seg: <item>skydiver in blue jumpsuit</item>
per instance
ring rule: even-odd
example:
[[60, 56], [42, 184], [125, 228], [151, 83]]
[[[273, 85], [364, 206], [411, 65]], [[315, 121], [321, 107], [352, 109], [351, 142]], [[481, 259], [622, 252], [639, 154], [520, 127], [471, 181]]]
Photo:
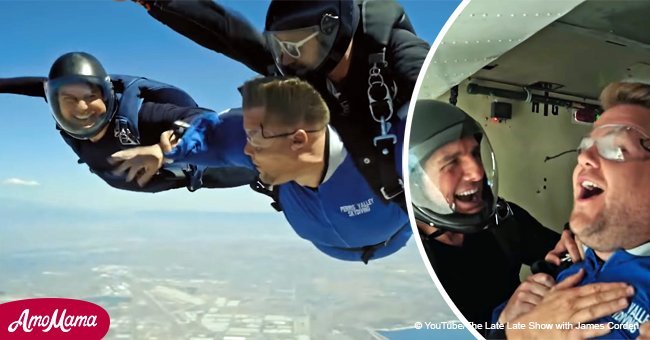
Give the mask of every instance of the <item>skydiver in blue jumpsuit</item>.
[[[181, 89], [145, 78], [119, 75], [108, 75], [98, 60], [90, 54], [79, 52], [72, 52], [59, 57], [52, 66], [48, 78], [36, 77], [0, 78], [0, 93], [12, 93], [46, 98], [63, 139], [79, 157], [79, 163], [86, 163], [91, 171], [113, 187], [130, 191], [155, 192], [184, 187], [192, 191], [202, 187], [231, 187], [249, 184], [256, 178], [256, 172], [235, 164], [224, 163], [219, 169], [208, 169], [191, 164], [166, 165], [157, 171], [146, 163], [157, 163], [155, 158], [139, 164], [132, 163], [119, 152], [138, 146], [148, 146], [154, 155], [162, 132], [171, 128], [176, 121], [190, 122], [200, 114], [217, 115], [210, 110], [198, 107], [192, 98]], [[220, 118], [225, 121], [234, 120], [241, 123], [241, 118], [231, 114]], [[159, 150], [159, 162], [163, 153]]]
[[[572, 329], [556, 329], [552, 337], [583, 337], [609, 339], [646, 339], [649, 333], [642, 334], [639, 327], [650, 327], [650, 221], [650, 133], [650, 84], [642, 81], [613, 82], [603, 89], [599, 97], [604, 112], [593, 125], [591, 132], [582, 138], [577, 149], [578, 155], [572, 178], [573, 206], [569, 221], [570, 230], [584, 250], [584, 258], [579, 262], [572, 258], [574, 265], [559, 273], [555, 281], [544, 290], [534, 284], [520, 286], [515, 294], [494, 313], [494, 320], [509, 309], [509, 322], [527, 322], [548, 323], [560, 321], [572, 324]], [[521, 338], [549, 337], [548, 330], [530, 329], [505, 329], [505, 335]], [[531, 301], [527, 307], [523, 302]], [[502, 332], [494, 336], [505, 336]]]
[[[276, 160], [273, 166], [285, 166], [275, 172], [284, 178], [275, 180], [263, 176], [272, 171], [262, 155], [269, 155], [269, 151], [259, 150], [255, 140], [259, 139], [265, 143], [283, 143], [293, 135], [288, 133], [264, 137], [264, 128], [260, 120], [261, 136], [256, 138], [247, 126], [247, 97], [256, 87], [264, 84], [284, 81], [273, 78], [248, 82], [243, 86], [244, 106], [244, 129], [233, 120], [227, 121], [216, 115], [207, 114], [195, 118], [178, 143], [165, 157], [177, 162], [186, 162], [209, 167], [219, 167], [226, 163], [246, 163], [250, 169], [258, 169], [262, 180], [273, 185], [273, 195], [289, 223], [299, 236], [313, 243], [319, 250], [337, 259], [366, 262], [392, 254], [405, 245], [412, 233], [407, 215], [396, 202], [386, 202], [372, 190], [354, 164], [352, 157], [347, 151], [337, 131], [325, 121], [324, 125], [311, 130], [306, 127], [298, 128], [294, 133], [301, 131], [312, 138], [325, 140], [322, 145], [314, 147], [313, 153], [321, 155], [320, 170], [309, 174], [318, 180], [312, 185], [305, 184], [292, 174], [305, 166], [301, 162], [285, 165], [277, 163], [292, 162], [291, 158]], [[389, 130], [397, 135], [399, 151], [403, 140], [404, 123]], [[313, 96], [322, 101], [322, 107], [328, 108], [315, 90], [310, 85], [311, 92], [303, 93], [293, 92], [297, 96]], [[288, 88], [298, 83], [305, 83], [294, 78], [282, 84]], [[297, 128], [296, 126], [282, 126], [285, 130]], [[241, 112], [241, 109], [233, 109], [229, 112]], [[253, 129], [258, 132], [258, 125], [253, 125]], [[398, 161], [396, 172], [401, 170]], [[407, 110], [406, 104], [401, 110]], [[246, 134], [240, 133], [246, 129]]]

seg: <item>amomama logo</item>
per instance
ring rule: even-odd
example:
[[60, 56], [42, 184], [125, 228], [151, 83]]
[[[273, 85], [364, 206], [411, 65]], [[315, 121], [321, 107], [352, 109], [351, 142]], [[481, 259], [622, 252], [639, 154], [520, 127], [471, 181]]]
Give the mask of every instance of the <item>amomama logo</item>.
[[0, 339], [102, 339], [108, 331], [110, 324], [110, 318], [106, 310], [95, 304], [85, 301], [62, 298], [37, 298], [16, 301], [0, 304]]

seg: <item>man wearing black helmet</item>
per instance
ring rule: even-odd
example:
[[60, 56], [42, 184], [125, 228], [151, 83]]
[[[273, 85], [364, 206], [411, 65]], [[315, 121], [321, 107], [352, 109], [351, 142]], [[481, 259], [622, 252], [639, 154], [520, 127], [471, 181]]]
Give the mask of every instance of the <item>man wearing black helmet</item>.
[[[12, 93], [46, 98], [62, 138], [78, 156], [80, 163], [86, 163], [92, 172], [115, 188], [134, 191], [155, 192], [184, 187], [194, 191], [202, 186], [213, 187], [228, 187], [248, 184], [254, 180], [256, 173], [237, 164], [232, 164], [219, 169], [199, 168], [191, 164], [167, 165], [159, 169], [164, 159], [158, 138], [162, 132], [173, 127], [175, 121], [189, 122], [199, 114], [213, 111], [200, 108], [188, 94], [175, 87], [140, 77], [108, 75], [99, 61], [92, 55], [82, 52], [72, 52], [59, 57], [52, 66], [48, 78], [36, 77], [6, 78], [0, 79], [0, 93]], [[144, 146], [148, 156], [133, 160], [129, 150], [136, 146]], [[241, 126], [241, 115], [225, 115], [224, 120], [236, 126]], [[233, 134], [241, 130], [233, 129]]]
[[322, 93], [332, 112], [332, 125], [336, 128], [358, 167], [375, 192], [385, 199], [403, 203], [402, 181], [395, 171], [395, 135], [389, 133], [390, 126], [398, 124], [397, 109], [410, 99], [416, 80], [430, 46], [415, 35], [414, 30], [402, 7], [394, 1], [351, 1], [339, 0], [317, 1], [272, 1], [267, 13], [264, 38], [245, 20], [229, 12], [215, 2], [206, 0], [184, 1], [160, 1], [136, 0], [146, 7], [150, 15], [201, 45], [240, 61], [259, 73], [268, 74], [274, 69], [267, 67], [274, 65], [285, 75], [295, 75], [307, 79]]
[[449, 104], [432, 100], [417, 100], [412, 122], [409, 149], [409, 186], [415, 215], [423, 244], [433, 269], [451, 299], [468, 320], [482, 327], [477, 329], [486, 335], [485, 324], [491, 320], [492, 310], [511, 295], [520, 283], [519, 274], [522, 264], [529, 265], [545, 256], [559, 240], [559, 235], [544, 227], [522, 208], [497, 196], [497, 177], [494, 156], [488, 140], [480, 126], [462, 110]]

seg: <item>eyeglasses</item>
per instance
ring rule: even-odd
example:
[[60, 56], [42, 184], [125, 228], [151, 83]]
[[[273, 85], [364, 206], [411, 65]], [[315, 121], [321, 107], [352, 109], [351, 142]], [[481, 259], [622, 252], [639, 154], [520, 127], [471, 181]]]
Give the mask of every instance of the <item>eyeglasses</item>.
[[297, 42], [283, 41], [279, 40], [274, 34], [273, 36], [274, 40], [278, 43], [283, 52], [284, 52], [290, 56], [295, 59], [299, 59], [301, 57], [301, 53], [300, 48], [307, 42], [318, 35], [320, 33], [317, 31], [311, 34], [305, 38]]
[[[260, 124], [260, 128], [259, 133], [252, 135], [247, 134], [246, 138], [247, 138], [248, 143], [252, 144], [250, 145], [258, 146], [259, 143], [255, 143], [253, 140], [255, 136], [255, 135], [259, 135], [264, 139], [272, 139], [290, 136], [302, 129], [297, 129], [291, 132], [278, 134], [276, 135], [271, 135], [269, 136], [264, 134], [264, 128], [262, 124]], [[306, 133], [313, 133], [318, 132], [324, 129], [324, 127], [319, 128], [311, 130], [302, 130]]]
[[[291, 132], [278, 134], [276, 135], [266, 136], [264, 133], [264, 129], [262, 124], [260, 124], [260, 128], [261, 136], [265, 139], [272, 139], [277, 138], [290, 136], [294, 134], [300, 130], [301, 129], [297, 129]], [[321, 128], [310, 130], [304, 130], [305, 133], [314, 133], [322, 130], [323, 128], [322, 126]]]
[[[630, 126], [617, 124], [608, 124], [596, 128], [592, 131], [591, 135], [582, 139], [577, 149], [579, 154], [589, 149], [595, 145], [597, 149], [599, 156], [605, 159], [618, 162], [623, 162], [637, 160], [645, 160], [650, 158], [650, 137], [644, 132]], [[592, 137], [595, 133], [598, 137]]]

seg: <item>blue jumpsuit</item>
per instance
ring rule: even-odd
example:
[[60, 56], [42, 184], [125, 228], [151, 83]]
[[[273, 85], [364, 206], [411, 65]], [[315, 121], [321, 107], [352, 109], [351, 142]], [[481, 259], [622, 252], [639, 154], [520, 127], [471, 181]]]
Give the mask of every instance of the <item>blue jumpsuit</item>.
[[[276, 186], [279, 203], [288, 222], [299, 236], [313, 243], [319, 250], [337, 259], [353, 261], [363, 260], [364, 247], [373, 246], [371, 258], [375, 259], [389, 255], [403, 247], [412, 233], [406, 213], [395, 203], [387, 203], [374, 193], [358, 170], [335, 130], [328, 126], [326, 155], [327, 159], [327, 168], [323, 181], [316, 189], [304, 187], [293, 181]], [[247, 164], [248, 168], [255, 169], [250, 158], [244, 154], [245, 136], [237, 138], [243, 130], [243, 120], [237, 124], [234, 120], [226, 122], [213, 115], [204, 115], [195, 119], [177, 147], [165, 156], [176, 161], [186, 162], [206, 166], [220, 166], [224, 163], [242, 165]], [[401, 151], [401, 143], [396, 147]]]
[[636, 339], [639, 335], [638, 329], [642, 323], [650, 321], [650, 243], [646, 243], [638, 247], [628, 250], [617, 250], [607, 261], [602, 262], [591, 248], [585, 252], [585, 260], [574, 265], [559, 274], [557, 280], [558, 282], [575, 273], [582, 267], [585, 271], [585, 275], [580, 285], [584, 285], [599, 282], [624, 282], [633, 286], [636, 291], [627, 308], [612, 315], [595, 320], [591, 323], [610, 323], [613, 331], [601, 338]]

